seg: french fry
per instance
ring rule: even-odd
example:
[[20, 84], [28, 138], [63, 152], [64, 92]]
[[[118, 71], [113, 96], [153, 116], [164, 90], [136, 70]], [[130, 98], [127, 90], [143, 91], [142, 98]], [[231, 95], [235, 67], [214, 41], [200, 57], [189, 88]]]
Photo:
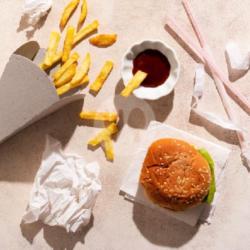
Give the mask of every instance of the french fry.
[[89, 82], [89, 79], [87, 75], [86, 75], [83, 80], [79, 83], [78, 84], [74, 84], [68, 83], [58, 88], [57, 87], [57, 91], [56, 89], [58, 95], [60, 96], [75, 88], [76, 88]]
[[82, 81], [78, 83], [74, 83], [70, 82], [71, 89], [72, 88], [74, 88], [84, 85], [89, 82], [89, 78], [88, 75], [84, 75], [86, 76], [81, 80]]
[[54, 82], [55, 87], [59, 87], [67, 83], [69, 83], [75, 74], [77, 66], [77, 64], [75, 63], [71, 65], [62, 75], [58, 80]]
[[104, 150], [107, 160], [112, 161], [114, 160], [114, 150], [113, 143], [110, 137], [109, 137], [103, 141], [103, 144]]
[[102, 69], [101, 70], [101, 71], [94, 82], [91, 84], [90, 89], [91, 91], [98, 92], [102, 87], [105, 81], [108, 77], [113, 67], [113, 62], [111, 61], [106, 61]]
[[82, 81], [85, 76], [87, 75], [90, 67], [91, 61], [90, 55], [91, 54], [87, 53], [83, 61], [82, 65], [78, 66], [80, 67], [78, 68], [76, 73], [71, 82], [72, 84], [76, 84]]
[[111, 112], [112, 113], [106, 112], [87, 112], [85, 111], [80, 113], [80, 117], [81, 119], [92, 120], [106, 121], [111, 122], [117, 122], [118, 118], [118, 117], [117, 113]]
[[70, 55], [71, 50], [73, 46], [74, 37], [75, 33], [75, 28], [73, 26], [69, 26], [67, 30], [67, 31], [64, 43], [62, 59], [62, 62], [66, 62], [68, 59]]
[[98, 26], [99, 26], [99, 22], [96, 20], [94, 21], [90, 24], [87, 25], [80, 30], [75, 36], [74, 41], [74, 45], [75, 45], [83, 39], [88, 35], [92, 33], [93, 31], [97, 30]]
[[69, 19], [77, 7], [80, 1], [81, 0], [73, 0], [69, 2], [69, 3], [65, 8], [62, 14], [60, 22], [60, 28], [63, 29], [66, 25]]
[[60, 62], [61, 58], [62, 58], [62, 54], [64, 53], [61, 52], [57, 53], [57, 54], [53, 56], [52, 64], [49, 66], [45, 65], [43, 61], [39, 66], [42, 70], [46, 70], [52, 67], [59, 62]]
[[60, 41], [60, 34], [58, 32], [52, 31], [50, 35], [49, 43], [45, 56], [43, 64], [47, 67], [50, 67], [53, 63], [53, 59], [56, 54], [57, 49]]
[[147, 73], [141, 71], [137, 71], [136, 73], [126, 86], [121, 93], [121, 96], [126, 97], [128, 97], [134, 90], [140, 86], [140, 85], [144, 80], [147, 76]]
[[76, 52], [74, 52], [66, 62], [54, 73], [53, 77], [54, 81], [57, 81], [70, 66], [76, 62], [79, 58], [79, 54]]
[[83, 0], [83, 3], [82, 4], [80, 17], [78, 21], [78, 27], [80, 27], [81, 23], [82, 25], [85, 20], [87, 15], [87, 13], [88, 9], [86, 0]]
[[100, 132], [92, 139], [88, 142], [88, 145], [93, 146], [93, 147], [98, 145], [108, 138], [112, 136], [110, 135], [113, 135], [118, 132], [118, 128], [116, 124], [115, 123], [111, 123], [107, 128], [105, 128]]
[[106, 47], [110, 46], [116, 42], [117, 38], [117, 34], [99, 34], [95, 36], [90, 38], [89, 41], [92, 45], [94, 45], [98, 47]]

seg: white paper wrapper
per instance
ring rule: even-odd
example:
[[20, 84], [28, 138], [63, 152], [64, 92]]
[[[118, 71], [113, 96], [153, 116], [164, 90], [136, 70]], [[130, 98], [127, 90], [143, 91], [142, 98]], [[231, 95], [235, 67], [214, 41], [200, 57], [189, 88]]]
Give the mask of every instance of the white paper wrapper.
[[233, 70], [243, 71], [247, 71], [249, 69], [250, 63], [250, 52], [247, 52], [244, 54], [241, 52], [239, 46], [234, 42], [229, 42], [226, 46], [226, 51], [228, 58], [228, 62]]
[[198, 107], [200, 101], [203, 95], [203, 91], [205, 82], [205, 74], [204, 65], [202, 64], [198, 64], [196, 68], [195, 81], [193, 93], [193, 100], [191, 106], [192, 111], [200, 117], [211, 123], [228, 130], [239, 131], [243, 132], [243, 129], [237, 124], [236, 124], [229, 120], [224, 119], [210, 112], [200, 110]]
[[41, 165], [37, 173], [32, 189], [28, 206], [23, 218], [23, 223], [32, 223], [39, 220], [51, 226], [58, 226], [63, 227], [69, 232], [76, 232], [80, 227], [88, 224], [90, 220], [93, 206], [94, 207], [96, 199], [101, 189], [101, 184], [99, 178], [99, 165], [95, 162], [87, 164], [83, 158], [75, 155], [64, 154], [61, 148], [61, 144], [56, 140], [48, 136], [46, 142], [46, 147], [43, 156]]
[[[196, 225], [198, 221], [203, 222], [211, 223], [211, 218], [214, 212], [215, 207], [221, 188], [221, 181], [226, 164], [231, 150], [210, 142], [188, 133], [158, 122], [151, 122], [148, 129], [145, 132], [145, 138], [138, 147], [138, 150], [135, 154], [131, 165], [120, 189], [125, 194], [125, 198], [142, 204], [167, 216], [171, 216], [192, 226]], [[180, 212], [175, 212], [162, 208], [151, 202], [145, 194], [139, 182], [140, 171], [149, 146], [156, 140], [168, 137], [181, 139], [195, 145], [199, 148], [206, 148], [214, 159], [215, 165], [216, 186], [217, 190], [214, 201], [211, 205], [204, 203], [196, 207]]]
[[52, 6], [53, 2], [52, 0], [25, 0], [23, 9], [23, 13], [26, 17], [27, 15], [27, 23], [33, 26], [44, 16], [46, 15], [49, 10]]

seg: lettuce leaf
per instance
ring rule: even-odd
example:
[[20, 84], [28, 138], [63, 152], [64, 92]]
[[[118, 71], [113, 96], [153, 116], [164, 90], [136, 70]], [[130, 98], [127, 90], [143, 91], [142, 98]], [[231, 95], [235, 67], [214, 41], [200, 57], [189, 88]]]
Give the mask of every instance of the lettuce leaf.
[[211, 173], [211, 177], [212, 177], [210, 185], [209, 192], [206, 198], [205, 197], [205, 202], [208, 202], [206, 203], [211, 204], [214, 198], [214, 197], [216, 190], [216, 186], [214, 170], [214, 162], [211, 156], [207, 150], [203, 148], [202, 148], [198, 150], [198, 151], [207, 161], [209, 165]]

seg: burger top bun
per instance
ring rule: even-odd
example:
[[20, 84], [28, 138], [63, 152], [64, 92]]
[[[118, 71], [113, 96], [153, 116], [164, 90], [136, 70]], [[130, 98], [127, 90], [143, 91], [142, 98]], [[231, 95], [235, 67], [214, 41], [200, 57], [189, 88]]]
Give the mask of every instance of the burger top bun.
[[186, 142], [178, 139], [167, 138], [155, 141], [149, 148], [142, 167], [140, 179], [140, 182], [144, 188], [147, 195], [153, 202], [165, 208], [177, 211], [184, 210], [190, 207], [200, 204], [208, 194], [211, 180], [211, 172], [208, 163], [194, 147]]

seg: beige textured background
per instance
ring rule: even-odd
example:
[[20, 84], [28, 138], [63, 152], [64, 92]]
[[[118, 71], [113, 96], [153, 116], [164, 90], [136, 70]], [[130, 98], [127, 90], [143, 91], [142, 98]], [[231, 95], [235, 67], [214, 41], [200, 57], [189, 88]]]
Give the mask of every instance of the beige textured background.
[[[217, 130], [210, 126], [203, 128], [201, 120], [193, 119], [189, 123], [189, 113], [195, 64], [193, 60], [163, 28], [164, 18], [169, 15], [177, 19], [186, 30], [191, 30], [179, 0], [122, 0], [89, 0], [89, 13], [87, 23], [96, 18], [100, 19], [100, 32], [117, 32], [120, 40], [109, 49], [99, 49], [92, 47], [86, 41], [76, 48], [80, 52], [90, 51], [93, 58], [93, 65], [90, 74], [92, 80], [106, 59], [113, 59], [116, 64], [114, 70], [105, 86], [96, 98], [88, 94], [83, 103], [75, 103], [38, 122], [11, 138], [0, 146], [0, 249], [90, 249], [105, 250], [140, 249], [169, 249], [173, 248], [188, 249], [218, 249], [241, 250], [250, 249], [249, 233], [250, 229], [250, 178], [246, 168], [242, 166], [234, 135]], [[144, 130], [152, 116], [151, 111], [141, 112], [135, 107], [148, 107], [152, 107], [155, 119], [177, 127], [223, 145], [233, 146], [234, 150], [229, 162], [223, 184], [224, 188], [211, 226], [192, 228], [170, 218], [163, 218], [142, 206], [126, 202], [118, 195], [121, 182], [140, 137], [146, 134]], [[67, 235], [62, 229], [45, 226], [39, 223], [20, 227], [21, 218], [26, 206], [34, 177], [39, 166], [46, 133], [49, 133], [62, 141], [67, 151], [78, 153], [90, 160], [97, 159], [101, 166], [101, 175], [103, 190], [97, 202], [91, 224], [75, 235]], [[121, 88], [119, 67], [122, 55], [129, 46], [136, 41], [149, 38], [161, 39], [175, 48], [182, 66], [180, 79], [173, 95], [155, 102], [144, 103], [132, 97], [126, 102], [113, 94]], [[191, 2], [217, 59], [224, 71], [227, 70], [224, 55], [224, 47], [229, 39], [236, 40], [246, 50], [250, 40], [249, 25], [250, 21], [249, 10], [249, 0], [222, 0], [204, 1], [192, 0]], [[32, 31], [25, 29], [24, 24], [20, 23], [22, 0], [0, 0], [0, 32], [1, 36], [0, 53], [0, 72], [2, 72], [10, 54], [25, 41], [32, 39], [39, 41], [42, 47], [46, 46], [50, 31], [57, 28], [59, 17], [66, 0], [54, 1], [53, 8], [43, 25]], [[88, 124], [79, 122], [77, 116], [83, 105], [87, 109], [110, 110], [124, 108], [124, 125], [116, 143], [116, 158], [113, 164], [106, 161], [100, 149], [92, 152], [86, 148], [86, 140], [97, 132], [99, 124]], [[208, 110], [224, 114], [222, 106], [211, 80], [207, 76], [207, 90], [202, 106]], [[234, 83], [245, 94], [250, 96], [250, 73]], [[244, 126], [249, 130], [249, 118], [233, 103]], [[70, 22], [75, 23], [75, 17]]]

